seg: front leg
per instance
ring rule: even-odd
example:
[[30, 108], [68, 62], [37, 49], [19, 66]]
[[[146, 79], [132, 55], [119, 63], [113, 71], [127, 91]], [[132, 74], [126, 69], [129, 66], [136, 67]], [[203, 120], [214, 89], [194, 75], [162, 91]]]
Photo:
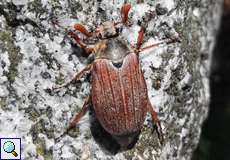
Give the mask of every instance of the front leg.
[[[89, 47], [88, 46], [88, 45], [84, 43], [78, 35], [78, 34], [59, 24], [59, 22], [57, 19], [53, 20], [52, 19], [52, 24], [55, 26], [53, 27], [57, 26], [66, 31], [69, 36], [75, 40], [75, 41], [79, 46], [81, 48], [88, 54], [91, 54], [93, 52], [93, 48]], [[92, 32], [89, 32], [83, 25], [79, 24], [76, 24], [72, 27], [74, 27], [74, 29], [80, 32], [86, 36], [87, 38], [92, 37], [96, 34]]]
[[80, 47], [81, 48], [88, 54], [91, 54], [93, 52], [93, 48], [89, 47], [81, 40], [77, 34], [71, 31], [68, 33], [69, 36], [75, 40], [75, 41]]
[[121, 9], [121, 13], [122, 21], [123, 24], [127, 25], [128, 21], [128, 15], [131, 8], [131, 5], [129, 4], [124, 4]]

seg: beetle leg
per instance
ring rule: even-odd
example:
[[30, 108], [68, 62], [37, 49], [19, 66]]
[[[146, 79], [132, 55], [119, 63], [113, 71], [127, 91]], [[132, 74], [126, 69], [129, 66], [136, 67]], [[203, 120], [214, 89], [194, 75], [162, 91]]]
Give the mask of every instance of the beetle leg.
[[[82, 41], [77, 34], [71, 31], [70, 30], [69, 34], [80, 46], [80, 47], [86, 51], [87, 54], [88, 52], [88, 54], [92, 53], [93, 49], [93, 48], [86, 47], [88, 46], [83, 42]], [[93, 36], [95, 35], [94, 32], [89, 32], [83, 25], [79, 24], [75, 24], [74, 27], [75, 30], [79, 31], [83, 34], [88, 38]]]
[[88, 54], [92, 53], [93, 49], [94, 48], [87, 47], [87, 45], [83, 42], [82, 41], [77, 34], [71, 31], [68, 33], [71, 37], [72, 38], [77, 42], [78, 45], [79, 43], [80, 48], [84, 49], [87, 54]]
[[157, 114], [154, 110], [150, 102], [148, 104], [148, 113], [149, 111], [152, 117], [152, 120], [156, 130], [160, 143], [162, 144], [164, 140], [162, 131], [161, 124], [158, 118]]
[[172, 37], [174, 38], [169, 38], [161, 41], [157, 43], [155, 43], [151, 45], [144, 47], [140, 49], [139, 48], [139, 52], [152, 48], [157, 47], [162, 44], [169, 44], [177, 42], [180, 42], [180, 38], [178, 37]]
[[129, 4], [124, 4], [121, 9], [121, 13], [122, 21], [123, 24], [127, 24], [128, 18], [128, 14], [131, 8], [131, 5]]
[[92, 37], [93, 35], [93, 33], [88, 31], [83, 25], [79, 24], [75, 24], [74, 26], [75, 30], [77, 30], [81, 32], [83, 34], [88, 37]]
[[80, 111], [81, 112], [79, 112], [74, 116], [70, 122], [68, 127], [67, 130], [68, 131], [77, 125], [77, 124], [86, 113], [88, 109], [90, 101], [91, 101], [91, 96], [88, 96], [85, 100], [83, 106]]
[[[72, 31], [69, 31], [69, 29], [64, 27], [60, 25], [58, 20], [52, 20], [52, 24], [55, 26], [53, 27], [57, 26], [61, 28], [66, 31], [71, 38], [73, 38], [80, 47], [81, 48], [85, 50], [85, 52], [89, 54], [92, 53], [93, 49], [93, 48], [86, 47], [88, 46], [81, 40], [77, 34]], [[92, 32], [88, 32], [87, 30], [83, 25], [79, 24], [75, 24], [74, 27], [74, 29], [79, 31], [86, 36], [89, 37], [93, 36], [93, 33]]]
[[136, 49], [139, 50], [142, 44], [144, 36], [145, 30], [145, 28], [141, 26], [141, 28], [139, 32], [138, 33], [138, 37], [136, 45]]
[[74, 81], [78, 80], [82, 77], [84, 73], [91, 70], [91, 66], [93, 65], [90, 64], [88, 65], [78, 73], [69, 81], [65, 83], [62, 85], [52, 87], [53, 90], [59, 89], [65, 87], [66, 87]]
[[64, 135], [68, 134], [69, 130], [70, 130], [76, 126], [76, 125], [86, 113], [88, 110], [89, 105], [91, 101], [91, 96], [88, 96], [85, 100], [83, 106], [79, 112], [73, 117], [69, 124], [67, 128], [59, 137], [55, 138], [55, 141], [59, 141], [61, 137], [62, 138]]

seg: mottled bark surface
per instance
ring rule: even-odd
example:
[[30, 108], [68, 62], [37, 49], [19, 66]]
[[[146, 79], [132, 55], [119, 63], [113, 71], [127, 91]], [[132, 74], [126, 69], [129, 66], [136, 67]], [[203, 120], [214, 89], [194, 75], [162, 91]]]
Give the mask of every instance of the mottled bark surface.
[[66, 88], [54, 93], [49, 92], [47, 88], [67, 81], [87, 64], [87, 57], [82, 54], [82, 50], [69, 39], [62, 28], [52, 26], [52, 19], [56, 18], [60, 21], [60, 25], [70, 28], [75, 23], [81, 23], [87, 26], [90, 31], [103, 20], [119, 20], [119, 9], [124, 1], [114, 1], [114, 5], [111, 1], [104, 0], [100, 1], [74, 0], [11, 0], [1, 0], [0, 5], [0, 108], [0, 137], [22, 137], [22, 155], [23, 159], [91, 159], [155, 159], [160, 160], [173, 159], [177, 160], [190, 159], [193, 151], [196, 147], [199, 139], [201, 125], [207, 115], [209, 98], [208, 77], [211, 52], [214, 44], [214, 39], [219, 23], [221, 0], [212, 1], [204, 0], [200, 1], [196, 0], [168, 0], [148, 1], [138, 4], [133, 2], [130, 17], [133, 23], [132, 27], [123, 29], [122, 37], [134, 45], [139, 30], [138, 19], [147, 14], [148, 10], [155, 11], [156, 15], [149, 23], [144, 41], [144, 46], [174, 35], [179, 34], [182, 42], [145, 51], [141, 58], [141, 62], [147, 84], [150, 100], [157, 112], [162, 123], [165, 140], [164, 144], [160, 145], [155, 132], [151, 132], [149, 123], [150, 115], [146, 120], [145, 125], [135, 147], [128, 151], [112, 155], [102, 149], [98, 144], [104, 142], [113, 153], [118, 148], [112, 142], [109, 136], [100, 136], [104, 131], [92, 134], [99, 136], [96, 143], [90, 131], [98, 131], [98, 122], [89, 128], [94, 118], [92, 113], [84, 117], [79, 126], [68, 134], [58, 138], [64, 132], [69, 121], [76, 112], [81, 108], [84, 99], [90, 92], [89, 77], [85, 77]]

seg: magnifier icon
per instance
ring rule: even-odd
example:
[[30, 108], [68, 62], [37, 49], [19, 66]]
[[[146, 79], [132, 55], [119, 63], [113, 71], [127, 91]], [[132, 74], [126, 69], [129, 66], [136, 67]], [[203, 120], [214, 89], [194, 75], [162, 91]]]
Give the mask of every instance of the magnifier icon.
[[5, 152], [13, 154], [13, 156], [17, 157], [18, 155], [15, 150], [15, 146], [13, 142], [11, 141], [7, 141], [3, 144], [3, 148]]

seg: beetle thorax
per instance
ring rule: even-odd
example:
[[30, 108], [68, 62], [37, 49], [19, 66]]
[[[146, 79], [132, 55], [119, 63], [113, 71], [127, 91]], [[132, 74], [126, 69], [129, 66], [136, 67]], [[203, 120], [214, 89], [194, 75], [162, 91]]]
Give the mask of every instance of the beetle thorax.
[[117, 38], [113, 38], [104, 40], [100, 40], [96, 45], [94, 49], [95, 49], [96, 60], [97, 59], [106, 59], [111, 60], [113, 64], [122, 64], [123, 60], [127, 54], [129, 54], [131, 51], [129, 47], [127, 46], [125, 42], [118, 37]]

